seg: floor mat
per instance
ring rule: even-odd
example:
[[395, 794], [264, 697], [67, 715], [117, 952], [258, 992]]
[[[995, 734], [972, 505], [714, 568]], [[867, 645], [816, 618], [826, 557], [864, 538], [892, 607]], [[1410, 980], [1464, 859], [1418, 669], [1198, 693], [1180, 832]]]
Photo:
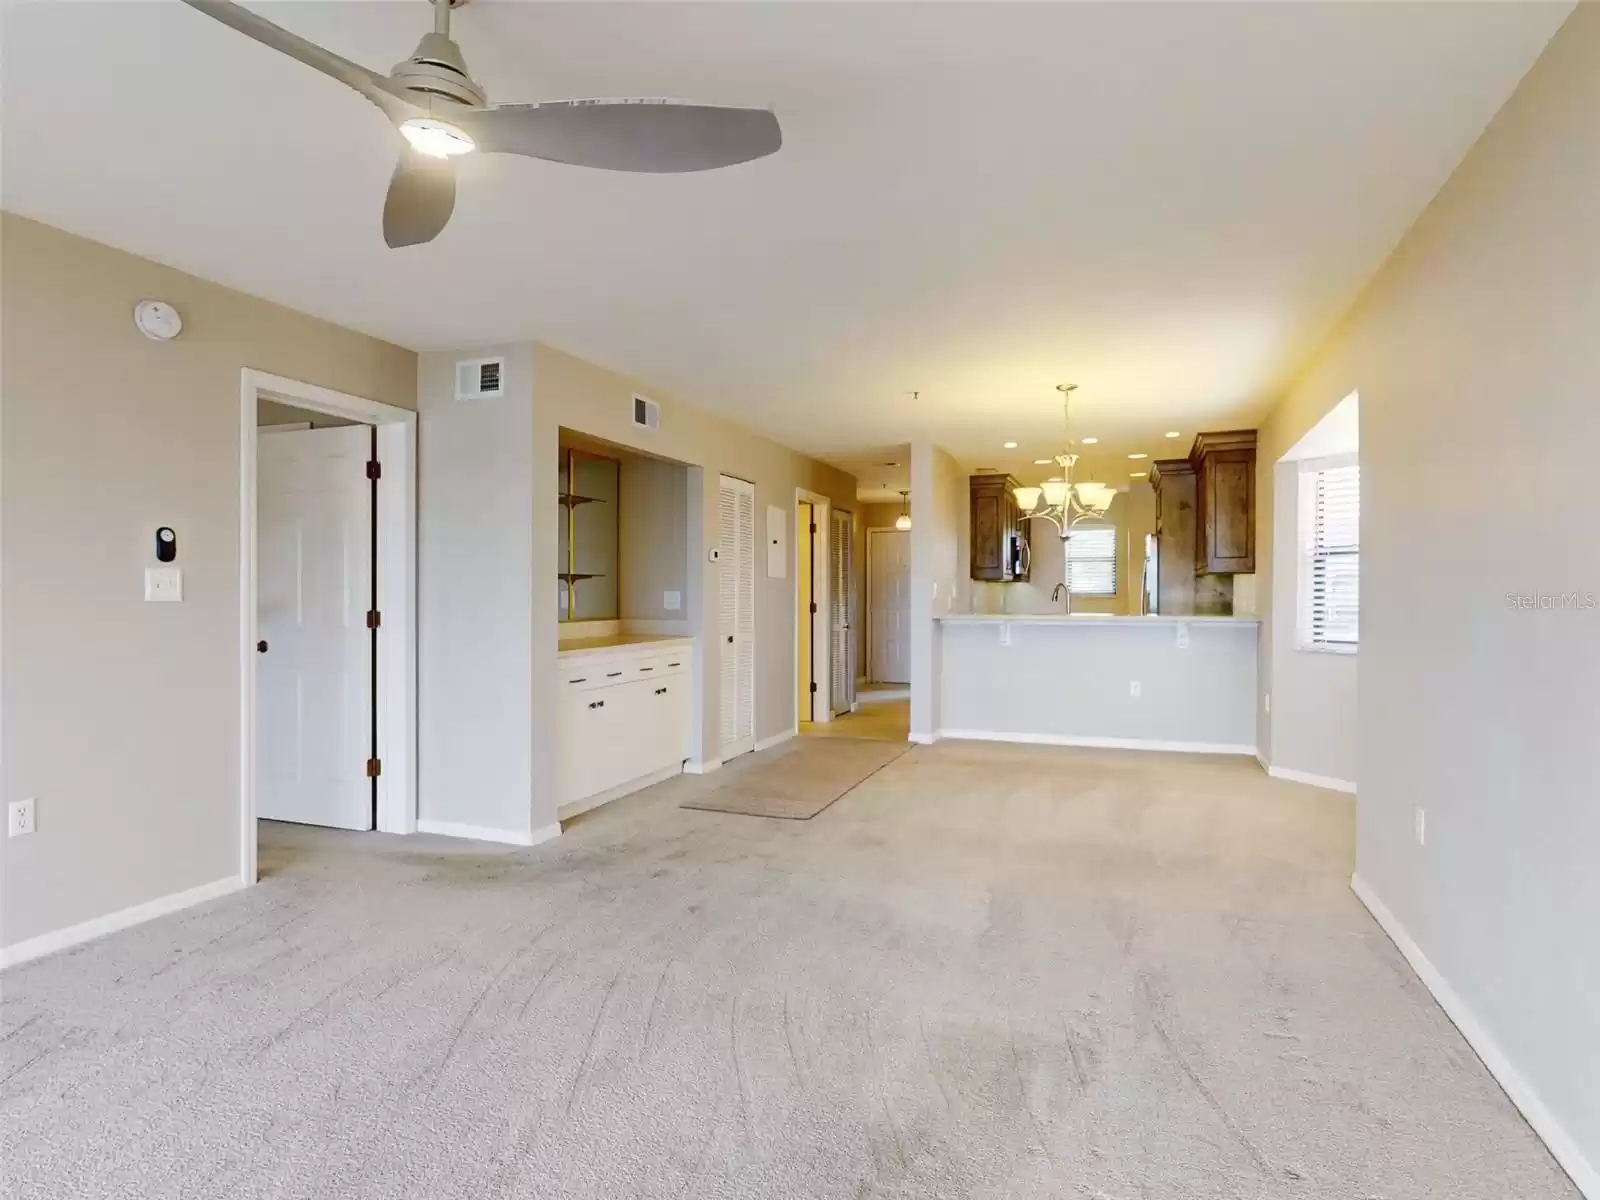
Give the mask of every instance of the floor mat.
[[801, 741], [791, 752], [742, 772], [723, 785], [681, 804], [681, 808], [807, 821], [911, 748], [905, 743], [833, 738]]

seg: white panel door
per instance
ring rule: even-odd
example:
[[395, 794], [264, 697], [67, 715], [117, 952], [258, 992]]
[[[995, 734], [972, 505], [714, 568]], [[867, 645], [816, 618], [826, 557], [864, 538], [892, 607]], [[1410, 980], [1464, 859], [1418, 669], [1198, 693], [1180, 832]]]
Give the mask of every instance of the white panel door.
[[910, 532], [878, 530], [869, 534], [868, 589], [869, 673], [872, 680], [878, 682], [908, 683], [910, 675], [909, 615], [910, 593]]
[[364, 830], [372, 828], [372, 784], [365, 771], [372, 744], [372, 637], [365, 620], [372, 601], [371, 485], [366, 476], [372, 430], [363, 426], [261, 434], [259, 439], [257, 601], [257, 674], [257, 812], [263, 818]]
[[853, 707], [855, 687], [854, 648], [851, 612], [854, 591], [853, 568], [853, 518], [849, 512], [830, 509], [829, 553], [830, 557], [830, 705], [835, 716], [847, 712]]
[[754, 484], [725, 476], [720, 479], [719, 508], [720, 539], [719, 588], [719, 626], [721, 758], [726, 759], [754, 749], [754, 710], [755, 505]]

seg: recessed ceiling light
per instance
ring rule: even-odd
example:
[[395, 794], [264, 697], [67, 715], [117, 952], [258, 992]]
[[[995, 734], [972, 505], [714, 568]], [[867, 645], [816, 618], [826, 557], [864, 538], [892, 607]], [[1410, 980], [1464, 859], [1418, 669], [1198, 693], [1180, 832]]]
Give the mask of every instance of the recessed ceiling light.
[[1048, 459], [1039, 459], [1033, 460], [1033, 465], [1051, 465], [1054, 460], [1046, 458]]
[[1127, 457], [1131, 460], [1140, 460], [1148, 458], [1148, 455], [1144, 453], [1130, 453]]
[[1139, 479], [1145, 478], [1147, 476], [1147, 472], [1143, 471], [1139, 471], [1130, 473], [1130, 478]]
[[1002, 444], [1004, 449], [1017, 449], [1018, 443], [1014, 441], [1008, 441]]
[[1179, 431], [1167, 431], [1164, 436], [1169, 439], [1179, 438], [1181, 435]]
[[1097, 437], [1086, 437], [1081, 439], [1081, 443], [1087, 445], [1097, 444], [1099, 440]]

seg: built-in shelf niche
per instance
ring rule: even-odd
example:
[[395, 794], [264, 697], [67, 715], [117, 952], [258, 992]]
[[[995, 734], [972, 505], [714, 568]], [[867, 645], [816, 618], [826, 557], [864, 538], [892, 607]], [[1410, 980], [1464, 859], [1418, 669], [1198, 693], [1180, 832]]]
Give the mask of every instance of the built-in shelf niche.
[[560, 490], [556, 499], [562, 511], [558, 539], [558, 616], [562, 622], [618, 619], [618, 574], [620, 461], [584, 450], [562, 447]]

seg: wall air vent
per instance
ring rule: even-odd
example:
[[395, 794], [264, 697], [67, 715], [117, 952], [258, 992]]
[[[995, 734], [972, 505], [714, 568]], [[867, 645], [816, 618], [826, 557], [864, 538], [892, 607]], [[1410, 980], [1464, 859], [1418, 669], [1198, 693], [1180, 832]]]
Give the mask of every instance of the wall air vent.
[[638, 394], [633, 395], [633, 422], [634, 426], [652, 431], [659, 431], [660, 425], [660, 409], [658, 403]]
[[461, 400], [475, 400], [496, 399], [504, 397], [504, 381], [505, 357], [461, 361], [456, 364], [456, 399]]

